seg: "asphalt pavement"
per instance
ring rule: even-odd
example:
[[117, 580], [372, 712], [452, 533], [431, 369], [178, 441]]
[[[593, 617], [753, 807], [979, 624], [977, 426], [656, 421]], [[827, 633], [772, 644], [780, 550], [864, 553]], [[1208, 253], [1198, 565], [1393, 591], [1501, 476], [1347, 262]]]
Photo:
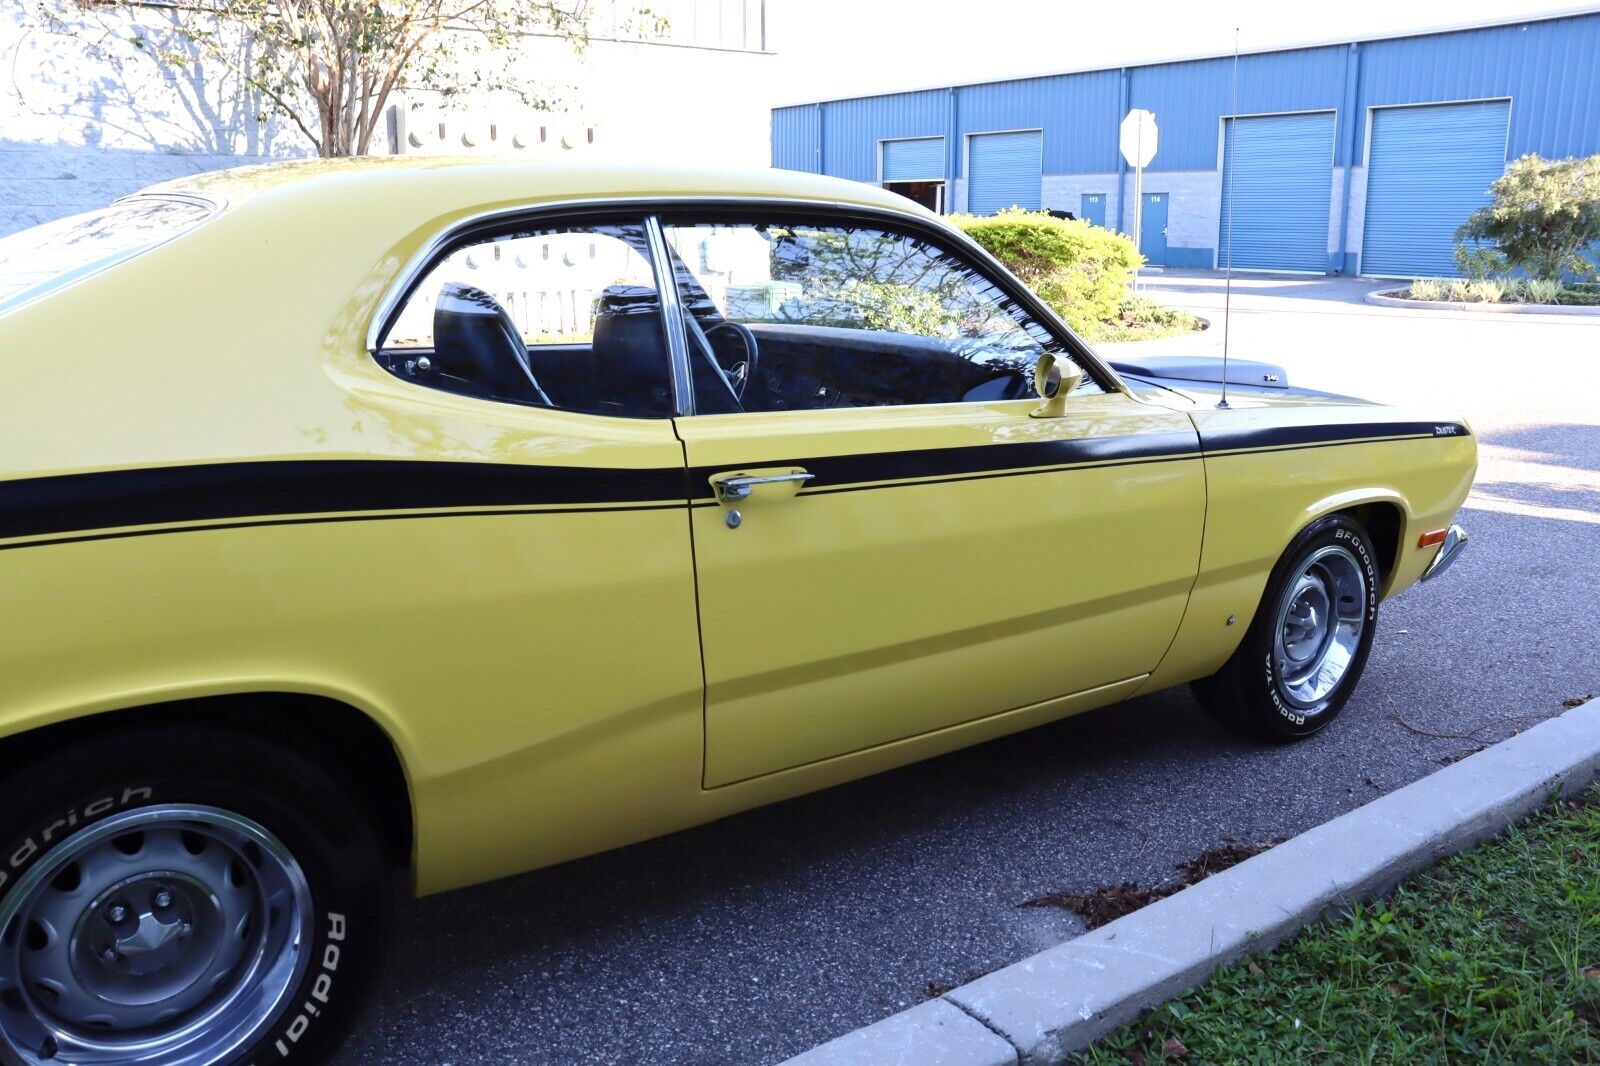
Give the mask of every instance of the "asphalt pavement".
[[[1477, 488], [1462, 514], [1473, 544], [1447, 576], [1385, 604], [1364, 682], [1337, 722], [1300, 745], [1271, 748], [1235, 738], [1207, 720], [1184, 689], [1160, 693], [889, 773], [590, 859], [405, 905], [376, 1000], [338, 1061], [347, 1064], [774, 1062], [1079, 933], [1074, 915], [1018, 904], [1052, 892], [1086, 892], [1113, 882], [1157, 883], [1175, 875], [1174, 864], [1229, 840], [1252, 841], [1297, 834], [1563, 709], [1563, 702], [1600, 691], [1600, 320], [1404, 311], [1357, 302], [1373, 282], [1246, 276], [1236, 279], [1228, 341], [1232, 355], [1282, 362], [1294, 383], [1461, 413], [1473, 423], [1481, 448]], [[1146, 277], [1147, 294], [1215, 318], [1222, 308], [1221, 278], [1199, 273]], [[1220, 320], [1194, 347], [1214, 351]]]

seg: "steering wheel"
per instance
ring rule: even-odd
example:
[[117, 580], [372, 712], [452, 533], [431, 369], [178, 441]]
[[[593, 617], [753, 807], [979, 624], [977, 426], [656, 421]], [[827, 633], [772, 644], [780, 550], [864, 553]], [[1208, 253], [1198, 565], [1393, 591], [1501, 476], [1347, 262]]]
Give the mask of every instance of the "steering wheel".
[[[752, 331], [742, 323], [725, 319], [704, 331], [709, 344], [710, 337], [720, 330], [729, 329], [738, 334], [746, 350], [746, 358], [725, 371], [725, 376], [737, 399], [742, 401], [749, 383], [756, 371], [759, 358], [758, 342]], [[713, 361], [717, 361], [713, 352]]]

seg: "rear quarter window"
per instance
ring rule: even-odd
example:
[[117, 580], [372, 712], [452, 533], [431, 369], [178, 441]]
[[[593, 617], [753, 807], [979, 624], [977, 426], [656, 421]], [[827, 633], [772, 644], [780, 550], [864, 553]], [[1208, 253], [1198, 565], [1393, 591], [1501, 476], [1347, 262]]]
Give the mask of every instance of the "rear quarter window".
[[0, 239], [0, 315], [39, 296], [121, 262], [192, 229], [216, 213], [217, 206], [198, 200], [148, 196], [125, 200], [97, 210], [45, 223]]

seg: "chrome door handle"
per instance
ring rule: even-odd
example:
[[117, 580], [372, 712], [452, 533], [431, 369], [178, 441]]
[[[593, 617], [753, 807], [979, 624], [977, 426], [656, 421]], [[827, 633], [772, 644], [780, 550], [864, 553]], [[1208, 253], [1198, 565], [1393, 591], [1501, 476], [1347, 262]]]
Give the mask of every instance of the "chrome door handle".
[[803, 483], [813, 479], [814, 475], [802, 471], [781, 474], [761, 475], [733, 475], [717, 479], [714, 483], [720, 498], [725, 502], [736, 502], [749, 498], [757, 485], [788, 483]]

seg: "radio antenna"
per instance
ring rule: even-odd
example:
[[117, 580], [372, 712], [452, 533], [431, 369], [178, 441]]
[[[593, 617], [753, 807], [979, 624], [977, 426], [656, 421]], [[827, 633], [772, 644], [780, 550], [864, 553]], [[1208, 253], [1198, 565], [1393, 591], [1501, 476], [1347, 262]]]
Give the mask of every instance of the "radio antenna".
[[1231, 112], [1227, 124], [1225, 160], [1227, 172], [1227, 199], [1226, 236], [1225, 291], [1222, 356], [1222, 380], [1221, 397], [1217, 406], [1223, 409], [1229, 408], [1228, 397], [1229, 330], [1231, 319], [1231, 280], [1233, 252], [1234, 174], [1237, 168], [1235, 155], [1238, 108], [1239, 30], [1236, 25], [1232, 72], [1232, 95]]

